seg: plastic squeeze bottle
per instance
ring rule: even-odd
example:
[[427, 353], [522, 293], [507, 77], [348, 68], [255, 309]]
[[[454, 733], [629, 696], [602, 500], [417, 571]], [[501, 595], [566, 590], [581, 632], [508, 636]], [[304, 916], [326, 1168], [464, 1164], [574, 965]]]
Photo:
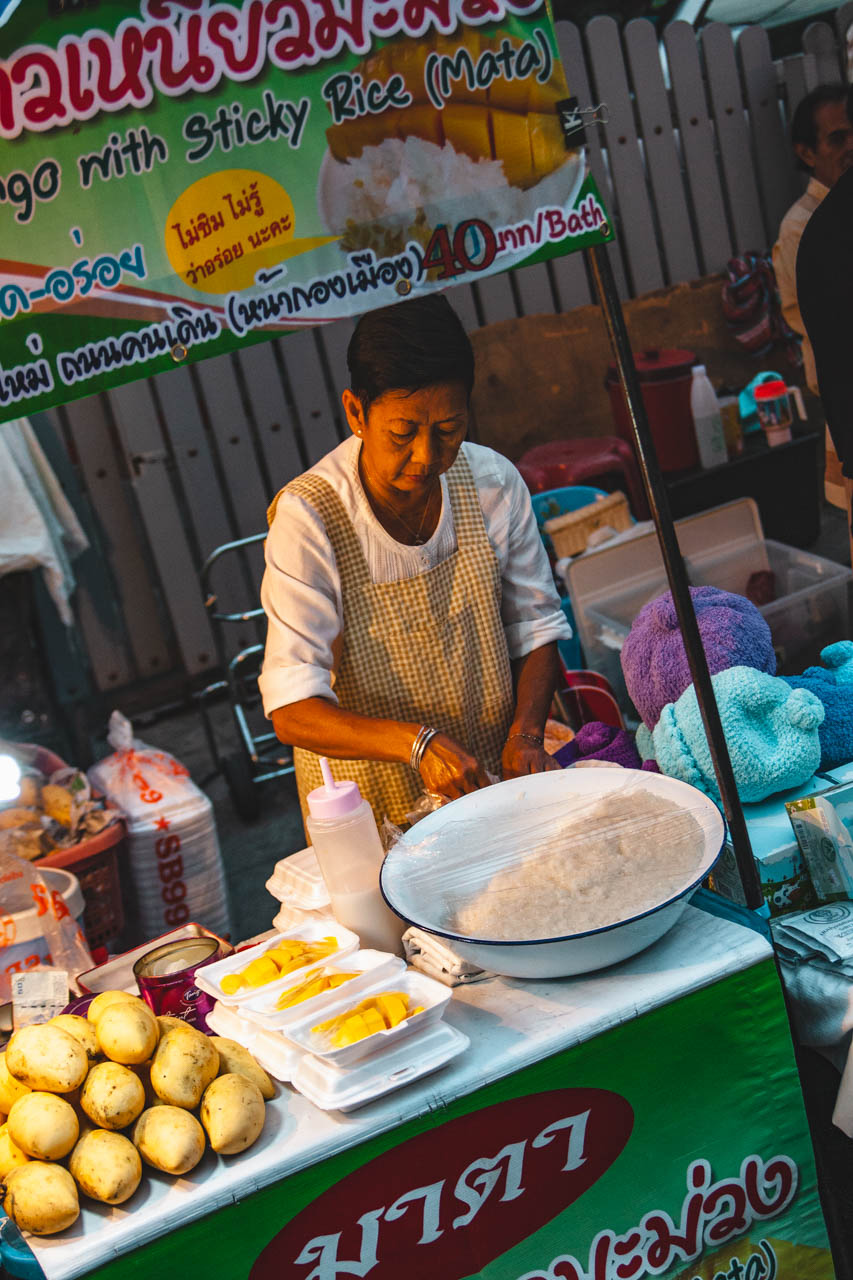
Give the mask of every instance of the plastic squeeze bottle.
[[703, 469], [719, 465], [727, 461], [728, 456], [721, 414], [716, 394], [708, 376], [704, 365], [694, 365], [692, 371], [690, 402], [700, 460]]
[[306, 827], [330, 896], [333, 913], [338, 922], [358, 934], [362, 947], [402, 953], [401, 935], [406, 926], [386, 905], [379, 887], [379, 873], [384, 854], [371, 807], [361, 796], [357, 783], [352, 780], [334, 781], [327, 758], [321, 758], [320, 764], [325, 784], [308, 793]]

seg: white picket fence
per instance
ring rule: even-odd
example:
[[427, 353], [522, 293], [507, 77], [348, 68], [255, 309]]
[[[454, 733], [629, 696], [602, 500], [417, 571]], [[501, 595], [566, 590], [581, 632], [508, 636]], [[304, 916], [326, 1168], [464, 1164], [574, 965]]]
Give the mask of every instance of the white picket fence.
[[[71, 404], [48, 415], [68, 450], [102, 531], [104, 556], [118, 605], [111, 618], [100, 616], [86, 590], [78, 591], [79, 630], [97, 690], [113, 690], [171, 670], [194, 678], [216, 667], [216, 646], [199, 588], [199, 567], [214, 547], [262, 530], [271, 494], [342, 439], [340, 400], [351, 322], [340, 322], [320, 330], [306, 331]], [[853, 18], [853, 3], [838, 10], [836, 25], [814, 24], [805, 32], [802, 54], [773, 63], [766, 30], [748, 27], [734, 43], [729, 27], [714, 23], [697, 35], [687, 23], [675, 22], [660, 36], [648, 20], [632, 20], [622, 31], [610, 17], [595, 17], [582, 32], [570, 22], [558, 22], [559, 43], [571, 91], [583, 105], [607, 103], [609, 122], [586, 130], [590, 165], [619, 232], [610, 253], [622, 297], [719, 271], [734, 252], [770, 246], [783, 213], [803, 188], [787, 143], [787, 122], [800, 97], [819, 82], [844, 78], [845, 33]], [[455, 289], [451, 297], [469, 329], [519, 315], [569, 310], [592, 301], [584, 261], [576, 255]], [[245, 556], [224, 564], [214, 583], [221, 604], [235, 611], [255, 606], [263, 558], [258, 546]], [[259, 639], [251, 624], [230, 629], [228, 652]]]

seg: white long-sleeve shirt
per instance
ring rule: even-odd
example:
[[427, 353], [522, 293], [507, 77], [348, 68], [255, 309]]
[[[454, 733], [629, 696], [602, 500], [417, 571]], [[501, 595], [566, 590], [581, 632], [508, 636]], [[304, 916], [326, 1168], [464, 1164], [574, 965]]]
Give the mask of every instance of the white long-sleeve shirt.
[[803, 338], [802, 350], [807, 387], [817, 396], [818, 390], [813, 351], [805, 329], [798, 302], [796, 284], [796, 261], [801, 237], [810, 218], [830, 189], [812, 176], [804, 193], [789, 209], [781, 222], [777, 240], [773, 247], [772, 256], [783, 316], [791, 327]]
[[[260, 596], [269, 621], [264, 664], [259, 681], [266, 716], [279, 707], [319, 695], [337, 702], [333, 692], [335, 661], [343, 626], [341, 588], [332, 547], [321, 518], [305, 500], [285, 492], [280, 498], [265, 546], [266, 567]], [[547, 643], [570, 636], [532, 510], [529, 492], [516, 468], [505, 458], [489, 448], [466, 442], [461, 445], [476, 484], [487, 536], [499, 560], [502, 584], [501, 612], [510, 658], [518, 658]], [[357, 465], [360, 443], [353, 435], [316, 464], [310, 471], [328, 481], [340, 498], [364, 552], [372, 580], [377, 583], [396, 581], [424, 573], [453, 554], [457, 545], [446, 477], [442, 476], [442, 512], [433, 536], [422, 546], [409, 546], [396, 542], [377, 521], [362, 488]]]

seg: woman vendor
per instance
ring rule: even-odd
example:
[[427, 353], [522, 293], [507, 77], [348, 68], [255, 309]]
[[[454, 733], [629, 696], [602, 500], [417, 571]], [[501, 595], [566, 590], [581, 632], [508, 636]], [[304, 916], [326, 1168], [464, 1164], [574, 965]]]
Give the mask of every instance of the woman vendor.
[[510, 778], [554, 767], [543, 749], [543, 732], [558, 674], [557, 640], [571, 634], [557, 596], [526, 488], [513, 464], [488, 448], [465, 441], [475, 364], [470, 340], [445, 297], [435, 294], [368, 313], [358, 323], [346, 353], [351, 383], [341, 398], [352, 436], [280, 491], [270, 509], [262, 601], [269, 620], [265, 659], [259, 682], [265, 711], [281, 741], [293, 745], [300, 804], [321, 779], [318, 756], [329, 756], [336, 778], [355, 778], [377, 817], [400, 823], [424, 791], [454, 799], [499, 777]]

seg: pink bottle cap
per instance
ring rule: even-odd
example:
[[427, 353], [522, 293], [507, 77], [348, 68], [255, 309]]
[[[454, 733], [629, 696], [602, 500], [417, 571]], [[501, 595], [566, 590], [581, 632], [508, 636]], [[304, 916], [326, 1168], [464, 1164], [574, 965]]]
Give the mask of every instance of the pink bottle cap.
[[307, 803], [310, 816], [322, 820], [342, 817], [353, 812], [361, 803], [361, 796], [358, 785], [354, 780], [345, 780], [337, 781], [333, 778], [327, 758], [321, 756], [320, 765], [325, 784], [307, 793]]

